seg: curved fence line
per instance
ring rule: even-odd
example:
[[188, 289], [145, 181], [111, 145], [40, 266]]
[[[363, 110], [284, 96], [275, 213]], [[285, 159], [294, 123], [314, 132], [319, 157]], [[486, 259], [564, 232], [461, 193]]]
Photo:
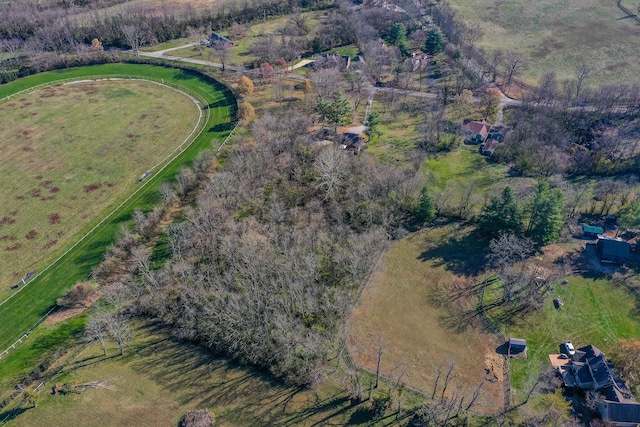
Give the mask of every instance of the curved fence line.
[[[178, 155], [177, 151], [182, 152], [192, 144], [203, 130], [210, 117], [210, 109], [207, 108], [207, 116], [206, 120], [202, 121], [203, 115], [201, 105], [194, 97], [180, 90], [163, 83], [157, 82], [151, 79], [133, 78], [129, 78], [133, 80], [148, 81], [153, 83], [162, 85], [182, 93], [194, 102], [198, 108], [199, 116], [197, 124], [187, 138], [163, 160], [152, 166], [150, 170], [154, 170], [164, 163], [166, 163], [157, 171], [160, 172], [166, 168], [172, 161], [167, 161], [172, 155], [174, 160]], [[35, 275], [32, 279], [0, 303], [0, 307], [5, 304], [54, 265], [58, 262], [83, 241], [107, 220], [127, 203], [143, 189], [147, 187], [149, 180], [141, 184], [136, 190], [77, 241], [62, 254], [42, 270]], [[85, 77], [70, 79], [65, 79], [45, 84], [48, 86], [64, 81], [75, 81], [87, 78]], [[90, 81], [98, 81], [105, 77], [98, 77], [94, 76]], [[201, 102], [206, 106], [206, 101], [202, 98]], [[198, 129], [201, 128], [197, 135], [193, 135]], [[22, 92], [29, 91], [34, 87], [21, 91]], [[8, 96], [2, 100], [10, 99]]]
[[631, 18], [635, 20], [636, 22], [640, 23], [640, 17], [635, 13], [634, 13], [623, 5], [622, 4], [622, 0], [618, 0], [617, 2], [617, 6]]

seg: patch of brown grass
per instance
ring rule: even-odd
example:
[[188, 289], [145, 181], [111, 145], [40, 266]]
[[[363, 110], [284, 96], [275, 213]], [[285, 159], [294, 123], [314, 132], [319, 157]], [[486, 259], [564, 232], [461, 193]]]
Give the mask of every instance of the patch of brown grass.
[[500, 409], [504, 401], [502, 383], [503, 376], [501, 358], [494, 352], [499, 343], [496, 338], [473, 328], [453, 327], [444, 321], [449, 317], [449, 311], [439, 303], [437, 295], [442, 287], [474, 279], [461, 274], [453, 274], [445, 258], [448, 251], [456, 251], [460, 253], [472, 252], [476, 248], [454, 247], [441, 248], [452, 244], [449, 239], [468, 235], [469, 229], [454, 224], [426, 229], [410, 235], [392, 246], [384, 255], [348, 322], [347, 343], [349, 351], [354, 361], [370, 371], [375, 372], [377, 342], [382, 342], [385, 348], [381, 370], [383, 375], [388, 375], [394, 368], [405, 366], [407, 370], [406, 381], [408, 385], [429, 394], [433, 391], [437, 368], [442, 367], [445, 371], [452, 362], [456, 365], [451, 391], [456, 390], [464, 394], [468, 403], [476, 386], [483, 381], [483, 393], [474, 409], [486, 413], [493, 413]]

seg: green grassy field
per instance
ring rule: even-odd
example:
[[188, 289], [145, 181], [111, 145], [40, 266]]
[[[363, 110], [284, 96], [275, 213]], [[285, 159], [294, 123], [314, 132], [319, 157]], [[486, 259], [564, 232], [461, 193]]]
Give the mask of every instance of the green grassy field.
[[[227, 65], [246, 66], [253, 65], [257, 58], [250, 53], [249, 50], [252, 43], [268, 35], [276, 35], [279, 29], [287, 24], [289, 17], [283, 16], [260, 23], [253, 24], [247, 29], [246, 36], [239, 40], [234, 40], [234, 47], [227, 51]], [[220, 62], [214, 51], [209, 48], [205, 48], [201, 56], [197, 48], [191, 47], [172, 51], [167, 54], [180, 57], [200, 59], [215, 62]], [[321, 21], [326, 13], [325, 11], [304, 12], [304, 14], [310, 34], [308, 37], [313, 38], [312, 34], [316, 31]], [[222, 35], [228, 36], [228, 32], [221, 32]], [[169, 48], [175, 46], [168, 45], [164, 48]]]
[[502, 325], [507, 336], [523, 338], [527, 340], [527, 360], [511, 360], [512, 384], [515, 399], [521, 398], [530, 388], [539, 373], [550, 368], [548, 354], [559, 352], [559, 344], [565, 340], [571, 340], [577, 348], [591, 343], [606, 353], [610, 352], [619, 338], [637, 337], [640, 333], [640, 317], [636, 298], [624, 288], [604, 278], [591, 278], [579, 276], [572, 276], [567, 285], [556, 285], [553, 295], [563, 297], [564, 307], [560, 311], [554, 308], [551, 298], [547, 300], [543, 309], [532, 314], [514, 326]]
[[535, 2], [519, 0], [451, 0], [450, 4], [466, 22], [482, 27], [484, 36], [478, 45], [488, 50], [498, 49], [520, 51], [529, 58], [529, 68], [523, 76], [525, 82], [535, 84], [543, 72], [554, 71], [560, 80], [574, 78], [576, 67], [584, 63], [594, 68], [589, 80], [590, 84], [623, 83], [630, 84], [640, 81], [640, 66], [638, 60], [640, 56], [640, 29], [634, 20], [624, 17], [624, 13], [617, 7], [615, 0], [540, 0]]
[[[140, 189], [123, 203], [124, 196], [114, 201], [73, 236], [68, 236], [68, 246], [86, 233], [93, 229], [89, 236], [78, 243], [58, 261], [0, 306], [0, 316], [3, 320], [0, 330], [0, 349], [4, 350], [32, 326], [54, 304], [56, 299], [76, 282], [85, 278], [101, 260], [105, 249], [112, 241], [115, 234], [123, 222], [128, 222], [132, 211], [136, 209], [149, 210], [159, 199], [157, 192], [160, 183], [174, 177], [182, 165], [190, 162], [203, 149], [218, 146], [234, 127], [236, 104], [232, 94], [222, 85], [196, 73], [174, 69], [145, 65], [121, 64], [105, 65], [75, 68], [36, 75], [0, 86], [0, 97], [40, 84], [67, 78], [83, 78], [91, 76], [126, 75], [159, 80], [196, 93], [209, 103], [204, 109], [208, 118], [204, 130], [186, 150], [180, 152], [164, 169], [159, 169], [140, 185]], [[11, 351], [8, 358], [20, 357], [19, 351]], [[98, 222], [117, 207], [116, 211], [102, 222]]]
[[0, 174], [4, 177], [0, 189], [0, 198], [3, 202], [0, 211], [0, 299], [29, 271], [37, 267], [60, 247], [68, 246], [67, 240], [102, 213], [115, 200], [123, 199], [140, 185], [136, 180], [187, 139], [200, 123], [199, 107], [184, 94], [151, 82], [137, 81], [97, 82], [52, 86], [11, 99], [0, 105]]
[[[283, 386], [260, 372], [239, 366], [223, 358], [216, 357], [203, 348], [170, 338], [163, 330], [147, 325], [139, 325], [135, 329], [136, 339], [126, 351], [124, 356], [119, 356], [117, 348], [109, 346], [106, 358], [97, 344], [93, 345], [68, 359], [61, 373], [51, 379], [37, 396], [37, 408], [23, 408], [23, 412], [11, 421], [11, 426], [49, 426], [53, 425], [76, 426], [176, 426], [181, 416], [190, 409], [207, 408], [216, 416], [216, 426], [283, 426], [356, 425], [403, 426], [407, 424], [407, 416], [388, 416], [378, 423], [372, 422], [365, 409], [366, 403], [353, 406], [339, 384], [330, 379], [311, 389], [302, 389]], [[102, 380], [109, 388], [87, 389], [79, 394], [58, 395], [52, 396], [49, 392], [55, 383], [80, 384]]]

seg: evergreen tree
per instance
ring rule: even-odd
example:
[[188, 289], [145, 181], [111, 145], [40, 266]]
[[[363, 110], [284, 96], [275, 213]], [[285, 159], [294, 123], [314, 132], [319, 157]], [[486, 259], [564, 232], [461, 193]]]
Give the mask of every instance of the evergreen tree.
[[352, 111], [349, 100], [342, 89], [338, 89], [335, 93], [332, 101], [319, 99], [316, 107], [316, 111], [320, 116], [322, 120], [331, 124], [334, 126], [334, 131], [337, 131], [337, 127], [340, 125], [345, 125], [350, 123], [352, 119]]
[[538, 245], [545, 245], [551, 243], [559, 237], [559, 233], [563, 223], [564, 193], [559, 189], [550, 189], [546, 182], [542, 182], [537, 185], [535, 194], [530, 206], [530, 218], [527, 233]]
[[386, 39], [387, 43], [391, 45], [399, 47], [401, 45], [406, 43], [406, 27], [401, 23], [397, 23], [392, 26]]
[[364, 133], [368, 138], [370, 142], [374, 136], [380, 135], [380, 131], [378, 127], [380, 123], [380, 118], [377, 112], [371, 112], [369, 115], [367, 120], [365, 124], [366, 126]]
[[427, 222], [433, 220], [435, 217], [435, 207], [431, 198], [429, 194], [426, 186], [422, 188], [420, 198], [415, 206], [413, 211], [413, 215], [416, 220], [420, 222]]
[[443, 48], [443, 43], [442, 36], [439, 30], [435, 28], [433, 28], [428, 31], [426, 38], [425, 44], [425, 48], [426, 52], [432, 55], [438, 54], [438, 53], [442, 52]]
[[495, 197], [491, 199], [490, 203], [483, 207], [478, 219], [478, 226], [477, 228], [480, 232], [488, 237], [494, 238], [499, 234], [519, 235], [522, 233], [524, 226], [522, 211], [510, 187], [506, 187], [503, 191], [501, 198]]

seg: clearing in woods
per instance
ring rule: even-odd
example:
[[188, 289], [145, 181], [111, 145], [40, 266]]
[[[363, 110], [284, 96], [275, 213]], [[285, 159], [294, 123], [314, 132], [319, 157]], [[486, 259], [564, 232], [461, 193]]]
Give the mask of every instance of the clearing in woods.
[[41, 262], [63, 247], [83, 228], [117, 200], [121, 200], [141, 184], [135, 181], [146, 171], [163, 159], [189, 136], [199, 122], [199, 107], [185, 94], [162, 85], [141, 80], [83, 82], [50, 86], [10, 99], [0, 105], [0, 193], [0, 295], [4, 298], [11, 286], [19, 282], [27, 271], [42, 267]]
[[[312, 388], [287, 387], [258, 371], [240, 366], [225, 358], [217, 357], [202, 347], [171, 338], [166, 330], [149, 325], [136, 325], [134, 332], [135, 338], [122, 357], [113, 343], [107, 344], [108, 353], [105, 357], [97, 343], [83, 349], [79, 344], [80, 353], [71, 352], [64, 359], [62, 368], [38, 394], [37, 406], [19, 405], [4, 410], [13, 418], [11, 425], [32, 427], [57, 425], [72, 426], [135, 426], [174, 427], [185, 412], [199, 408], [207, 408], [215, 415], [215, 426], [322, 426], [331, 425], [406, 426], [408, 415], [372, 420], [366, 404], [352, 405], [342, 386], [330, 379]], [[50, 391], [55, 384], [61, 385], [94, 383], [94, 387], [78, 388], [82, 392], [52, 395]], [[5, 372], [0, 364], [0, 374]], [[5, 379], [0, 375], [0, 383]]]
[[[443, 370], [443, 378], [451, 363], [455, 363], [454, 376], [447, 393], [460, 393], [468, 403], [476, 387], [483, 382], [482, 393], [474, 410], [488, 414], [499, 411], [504, 403], [502, 358], [494, 351], [500, 343], [497, 338], [454, 323], [451, 315], [438, 296], [443, 285], [474, 279], [464, 266], [482, 265], [482, 255], [470, 234], [471, 229], [457, 224], [446, 224], [423, 229], [397, 242], [384, 254], [371, 280], [351, 316], [347, 329], [347, 345], [353, 360], [371, 372], [375, 372], [378, 347], [382, 344], [383, 352], [381, 370], [382, 376], [396, 375], [406, 369], [405, 383], [431, 396], [439, 367]], [[443, 389], [441, 379], [438, 394]]]
[[[450, 3], [462, 19], [472, 25], [480, 25], [484, 34], [478, 45], [490, 51], [497, 49], [508, 51], [520, 51], [528, 57], [529, 64], [528, 69], [522, 76], [526, 83], [535, 84], [541, 75], [549, 71], [554, 71], [560, 81], [575, 78], [575, 69], [583, 63], [594, 68], [588, 82], [597, 85], [616, 83], [631, 84], [640, 81], [640, 28], [637, 23], [618, 8], [615, 0], [538, 0], [534, 1], [512, 0], [451, 0]], [[636, 5], [629, 8], [635, 9]]]

